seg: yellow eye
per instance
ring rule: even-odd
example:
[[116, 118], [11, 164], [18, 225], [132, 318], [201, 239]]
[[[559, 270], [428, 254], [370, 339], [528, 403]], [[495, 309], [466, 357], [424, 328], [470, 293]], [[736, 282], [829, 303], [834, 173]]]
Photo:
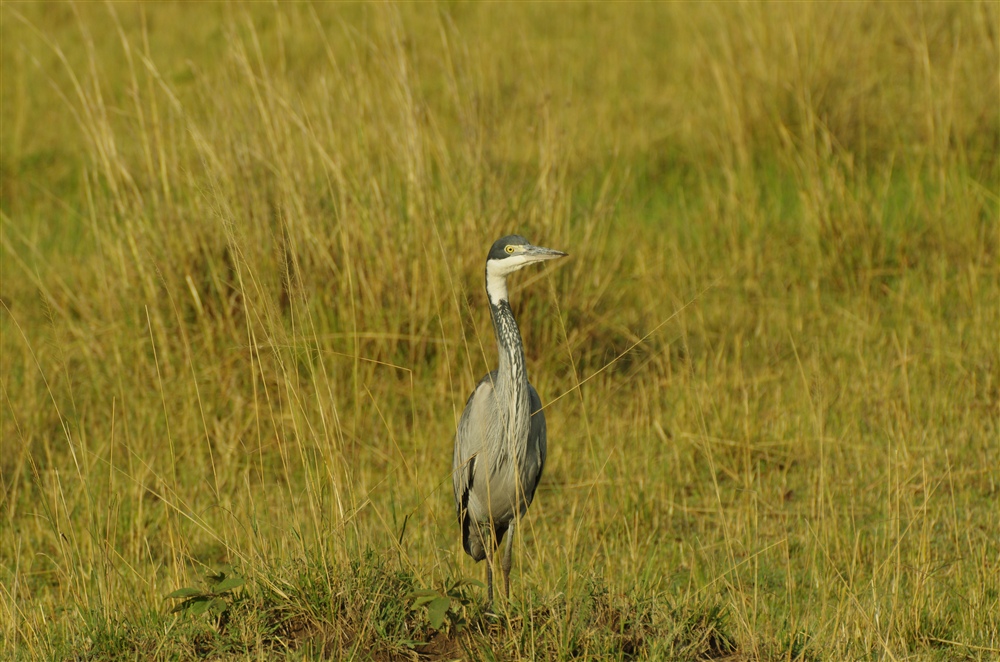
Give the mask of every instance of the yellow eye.
[[507, 245], [505, 248], [506, 253], [511, 254], [513, 254], [515, 250], [515, 246], [513, 245]]

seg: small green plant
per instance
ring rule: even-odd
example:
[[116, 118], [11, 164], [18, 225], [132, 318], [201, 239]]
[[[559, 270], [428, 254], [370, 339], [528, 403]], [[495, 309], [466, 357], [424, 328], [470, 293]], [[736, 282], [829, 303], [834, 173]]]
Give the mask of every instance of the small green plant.
[[215, 571], [209, 571], [204, 575], [205, 591], [194, 587], [183, 587], [167, 595], [164, 599], [182, 600], [172, 608], [171, 612], [189, 616], [198, 616], [206, 613], [220, 622], [229, 609], [232, 592], [245, 584], [244, 578], [240, 575], [229, 565], [219, 566]]
[[407, 599], [412, 600], [411, 611], [415, 611], [426, 606], [427, 618], [430, 625], [434, 630], [450, 633], [461, 632], [468, 624], [464, 608], [472, 604], [473, 599], [465, 593], [465, 588], [469, 586], [476, 586], [483, 588], [483, 583], [474, 579], [462, 578], [446, 580], [443, 590], [429, 589], [422, 589], [414, 591], [407, 595]]

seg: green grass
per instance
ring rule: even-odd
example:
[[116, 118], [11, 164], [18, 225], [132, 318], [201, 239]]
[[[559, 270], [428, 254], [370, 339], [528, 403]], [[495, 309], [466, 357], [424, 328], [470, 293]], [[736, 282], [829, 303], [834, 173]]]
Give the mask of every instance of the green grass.
[[[997, 4], [963, 3], [368, 5], [2, 4], [0, 148], [0, 657], [13, 659], [469, 659], [990, 660], [1000, 655], [1000, 138]], [[451, 441], [466, 395], [496, 360], [481, 273], [492, 240], [511, 231], [571, 254], [570, 261], [518, 276], [512, 290], [532, 380], [548, 406], [549, 456], [543, 483], [517, 539], [511, 601], [486, 614], [478, 567], [462, 553], [450, 495]], [[229, 565], [246, 583], [222, 593], [213, 613], [192, 613], [165, 596], [186, 586], [209, 592], [204, 576]]]

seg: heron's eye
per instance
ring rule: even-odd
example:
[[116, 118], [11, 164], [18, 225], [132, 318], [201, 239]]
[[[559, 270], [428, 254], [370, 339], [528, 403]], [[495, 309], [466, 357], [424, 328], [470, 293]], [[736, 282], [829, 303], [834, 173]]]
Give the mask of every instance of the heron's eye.
[[511, 254], [513, 254], [515, 250], [515, 246], [513, 245], [507, 245], [505, 248], [506, 253]]

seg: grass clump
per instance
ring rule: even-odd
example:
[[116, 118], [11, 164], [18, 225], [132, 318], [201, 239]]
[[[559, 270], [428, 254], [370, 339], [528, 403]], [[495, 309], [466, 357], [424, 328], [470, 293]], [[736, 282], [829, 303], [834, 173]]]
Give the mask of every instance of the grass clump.
[[[466, 588], [468, 581], [452, 581], [444, 590], [452, 599], [446, 616], [439, 619], [417, 599], [436, 589], [417, 589], [418, 579], [370, 550], [344, 568], [324, 568], [320, 563], [270, 569], [270, 579], [249, 580], [226, 598], [226, 608], [215, 614], [210, 606], [199, 610], [191, 606], [210, 602], [196, 601], [169, 611], [157, 610], [107, 621], [91, 613], [74, 646], [74, 659], [113, 660], [163, 650], [172, 659], [190, 660], [241, 657], [260, 659], [342, 659], [361, 656], [367, 659], [444, 658], [465, 657], [488, 659], [497, 654], [550, 657], [565, 654], [577, 657], [624, 660], [663, 655], [694, 659], [723, 658], [736, 647], [727, 630], [725, 610], [719, 603], [689, 603], [661, 609], [662, 596], [613, 594], [596, 579], [578, 599], [531, 604], [511, 603], [489, 613]], [[220, 572], [208, 572], [211, 594], [227, 592], [218, 588]], [[178, 590], [172, 597], [192, 599]]]

